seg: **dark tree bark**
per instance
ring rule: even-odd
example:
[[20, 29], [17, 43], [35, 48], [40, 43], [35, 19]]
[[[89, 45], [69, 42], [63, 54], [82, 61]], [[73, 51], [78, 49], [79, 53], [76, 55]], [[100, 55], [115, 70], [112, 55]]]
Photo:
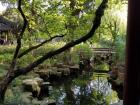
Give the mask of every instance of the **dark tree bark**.
[[140, 34], [139, 36], [140, 30], [140, 0], [128, 0], [128, 20], [127, 35], [126, 58], [126, 74], [124, 90], [124, 105], [140, 105]]
[[18, 55], [18, 58], [20, 58], [25, 55], [34, 50], [35, 49], [36, 49], [42, 46], [50, 41], [51, 41], [55, 38], [60, 37], [64, 37], [66, 35], [60, 35], [58, 36], [59, 35], [49, 38], [51, 39], [46, 40], [39, 44], [35, 46], [33, 46], [23, 52]]
[[17, 38], [21, 38], [17, 40], [17, 45], [13, 60], [11, 65], [12, 69], [11, 67], [10, 69], [7, 73], [7, 75], [3, 77], [3, 79], [0, 83], [0, 102], [1, 104], [4, 100], [4, 96], [7, 88], [9, 84], [13, 80], [17, 77], [21, 75], [23, 75], [29, 72], [39, 65], [40, 64], [44, 62], [45, 60], [50, 58], [56, 55], [61, 53], [66, 50], [76, 45], [82, 43], [80, 42], [84, 42], [93, 36], [96, 30], [100, 25], [101, 21], [101, 17], [104, 15], [104, 11], [107, 6], [107, 4], [108, 0], [103, 0], [102, 2], [96, 11], [95, 16], [95, 18], [93, 22], [93, 25], [89, 33], [82, 37], [74, 41], [68, 43], [59, 49], [55, 50], [56, 51], [51, 51], [47, 53], [43, 56], [27, 66], [22, 68], [17, 69], [16, 67], [15, 69], [16, 61], [16, 60], [18, 57], [19, 52], [21, 44], [21, 40], [24, 32], [27, 24], [27, 21], [22, 11], [21, 6], [21, 0], [19, 0], [19, 4], [18, 9], [20, 12], [23, 18], [24, 22], [22, 30], [19, 37]]
[[16, 63], [17, 59], [21, 46], [21, 41], [25, 30], [27, 25], [27, 20], [25, 16], [23, 10], [22, 12], [21, 3], [22, 0], [18, 0], [18, 9], [23, 19], [23, 26], [21, 31], [19, 35], [18, 32], [16, 36], [17, 38], [17, 44], [14, 55], [13, 56], [13, 60], [12, 58], [11, 64], [9, 70], [6, 75], [7, 76], [4, 76], [2, 80], [0, 82], [0, 103], [3, 103], [4, 101], [5, 93], [8, 87], [8, 86], [12, 81], [14, 79], [18, 76], [15, 70]]
[[4, 79], [1, 81], [0, 82], [0, 103], [3, 103], [4, 101], [5, 93], [8, 87], [9, 83], [13, 82], [12, 81], [16, 76], [15, 77], [14, 72], [9, 71], [5, 77], [4, 75]]
[[23, 10], [22, 12], [21, 3], [22, 0], [18, 0], [18, 9], [22, 17], [24, 22], [23, 21], [23, 26], [21, 31], [19, 35], [18, 32], [16, 36], [17, 38], [17, 44], [14, 55], [12, 61], [10, 69], [11, 68], [12, 71], [15, 67], [17, 58], [21, 47], [21, 41], [23, 37], [24, 32], [26, 28], [28, 22], [25, 16]]

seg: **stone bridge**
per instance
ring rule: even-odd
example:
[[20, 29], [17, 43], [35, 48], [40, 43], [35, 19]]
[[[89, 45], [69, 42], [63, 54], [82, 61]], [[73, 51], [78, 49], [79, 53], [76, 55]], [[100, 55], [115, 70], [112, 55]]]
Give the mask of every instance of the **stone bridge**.
[[109, 66], [109, 68], [112, 64], [114, 60], [113, 61], [114, 57], [115, 53], [116, 53], [113, 49], [109, 48], [91, 48], [93, 52], [93, 59], [92, 57], [94, 65], [102, 64], [103, 63], [107, 63]]

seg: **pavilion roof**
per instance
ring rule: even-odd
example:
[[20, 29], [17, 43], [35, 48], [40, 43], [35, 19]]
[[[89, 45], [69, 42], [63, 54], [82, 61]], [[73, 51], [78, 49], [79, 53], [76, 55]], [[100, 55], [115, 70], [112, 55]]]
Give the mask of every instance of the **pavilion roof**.
[[9, 32], [7, 31], [15, 32], [13, 31], [18, 30], [18, 24], [7, 19], [2, 16], [0, 16], [0, 32]]

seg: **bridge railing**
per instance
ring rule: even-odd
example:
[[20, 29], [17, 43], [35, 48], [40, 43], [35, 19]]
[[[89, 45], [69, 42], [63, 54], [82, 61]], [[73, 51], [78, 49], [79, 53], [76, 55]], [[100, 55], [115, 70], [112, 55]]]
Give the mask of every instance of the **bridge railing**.
[[115, 49], [109, 48], [90, 48], [92, 49], [94, 53], [113, 53], [111, 54], [116, 53], [114, 50]]

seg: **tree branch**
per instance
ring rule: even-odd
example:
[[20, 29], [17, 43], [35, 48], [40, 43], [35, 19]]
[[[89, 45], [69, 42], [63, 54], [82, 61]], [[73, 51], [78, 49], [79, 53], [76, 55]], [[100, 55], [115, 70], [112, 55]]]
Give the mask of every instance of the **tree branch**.
[[45, 60], [50, 58], [54, 56], [55, 55], [59, 54], [64, 51], [68, 49], [69, 48], [70, 48], [87, 40], [93, 36], [96, 30], [100, 25], [101, 21], [101, 18], [104, 14], [105, 9], [107, 6], [107, 4], [108, 0], [103, 0], [102, 2], [96, 11], [95, 16], [95, 18], [93, 22], [94, 23], [90, 31], [84, 36], [74, 41], [69, 42], [69, 43], [62, 47], [54, 51], [51, 51], [47, 53], [43, 56], [27, 66], [23, 68], [21, 68], [15, 71], [15, 75], [17, 76], [28, 73], [29, 72], [34, 68], [38, 66], [40, 64], [44, 62]]
[[14, 68], [16, 64], [16, 60], [19, 53], [19, 51], [21, 47], [21, 40], [23, 36], [25, 30], [28, 22], [27, 21], [27, 20], [22, 10], [21, 5], [21, 1], [23, 0], [18, 0], [18, 9], [23, 19], [23, 26], [21, 31], [19, 35], [17, 35], [17, 44], [15, 52], [12, 60], [11, 67]]
[[51, 39], [46, 40], [39, 44], [35, 46], [31, 47], [18, 55], [18, 58], [20, 58], [33, 50], [38, 48], [42, 46], [46, 43], [47, 43], [53, 39], [57, 37], [64, 37], [66, 35], [58, 35], [56, 36], [49, 38]]

